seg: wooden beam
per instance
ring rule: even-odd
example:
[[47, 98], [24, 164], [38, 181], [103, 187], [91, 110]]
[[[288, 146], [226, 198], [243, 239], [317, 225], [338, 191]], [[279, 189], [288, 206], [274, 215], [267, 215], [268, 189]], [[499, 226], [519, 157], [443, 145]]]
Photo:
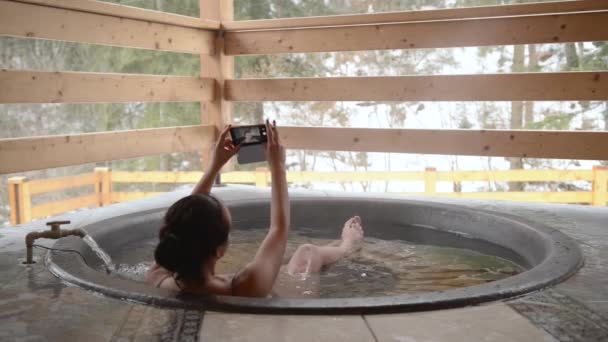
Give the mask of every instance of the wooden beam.
[[112, 103], [123, 102], [173, 102], [202, 101], [214, 99], [213, 79], [185, 77], [88, 73], [64, 72], [17, 71], [2, 69], [0, 73], [0, 103], [91, 103], [108, 102]]
[[6, 139], [0, 139], [0, 174], [10, 173], [113, 160], [132, 158], [167, 153], [196, 151], [202, 147], [213, 144], [213, 126], [185, 126], [183, 127], [173, 127], [111, 132], [79, 134], [72, 135]]
[[563, 72], [561, 73], [521, 73], [499, 74], [459, 75], [372, 77], [299, 78], [281, 79], [250, 79], [230, 80], [226, 82], [226, 98], [232, 101], [410, 101], [504, 101], [527, 100], [550, 101], [585, 100], [608, 100], [608, 72]]
[[356, 25], [421, 21], [443, 20], [450, 19], [464, 19], [486, 17], [493, 17], [540, 14], [603, 10], [608, 10], [608, 2], [604, 0], [578, 0], [574, 1], [564, 1], [506, 5], [470, 7], [443, 9], [389, 12], [365, 14], [307, 17], [256, 20], [232, 21], [222, 22], [222, 28], [227, 31], [277, 29], [332, 26]]
[[592, 192], [577, 192], [571, 191], [569, 192], [470, 192], [448, 193], [401, 193], [404, 194], [418, 196], [445, 197], [450, 198], [464, 198], [475, 199], [498, 200], [532, 202], [553, 203], [590, 203], [592, 198]]
[[225, 37], [225, 50], [228, 55], [345, 51], [400, 49], [441, 48], [477, 46], [555, 43], [586, 41], [608, 41], [608, 11], [600, 11], [485, 18], [463, 19], [367, 25], [252, 31], [226, 32]]
[[594, 160], [608, 160], [608, 132], [576, 131], [481, 130], [442, 130], [420, 129], [375, 129], [353, 128], [303, 127], [280, 127], [279, 132], [286, 147], [292, 149], [315, 150], [405, 153], [428, 154], [486, 156]]
[[22, 224], [30, 222], [32, 218], [31, 211], [31, 196], [29, 182], [27, 177], [10, 177], [7, 182], [9, 187], [9, 200], [11, 216], [11, 224], [13, 225]]
[[174, 26], [178, 26], [202, 29], [218, 30], [221, 27], [219, 21], [204, 20], [196, 17], [187, 16], [145, 9], [120, 4], [116, 4], [94, 0], [11, 0], [13, 1], [64, 9], [74, 10], [88, 13], [99, 14], [117, 17], [144, 21], [154, 23], [166, 24]]
[[32, 195], [36, 194], [45, 193], [67, 189], [82, 187], [87, 186], [91, 186], [95, 185], [96, 179], [95, 175], [92, 173], [48, 179], [43, 179], [30, 181], [30, 192]]
[[409, 172], [405, 171], [397, 172], [392, 171], [386, 172], [373, 171], [359, 172], [328, 172], [306, 171], [302, 171], [298, 172], [287, 172], [287, 178], [288, 182], [300, 183], [305, 182], [358, 182], [389, 181], [424, 181], [424, 173], [413, 171]]
[[[211, 55], [200, 55], [200, 73], [201, 77], [207, 77], [215, 79], [215, 91], [217, 96], [211, 101], [201, 103], [201, 111], [200, 115], [202, 124], [210, 124], [215, 126], [218, 132], [227, 124], [232, 121], [232, 103], [225, 100], [224, 93], [224, 81], [234, 77], [234, 58], [225, 55], [224, 50], [224, 40], [223, 36], [218, 35], [215, 40], [215, 49], [218, 53]], [[200, 14], [201, 18], [220, 21], [225, 20], [232, 20], [234, 15], [233, 0], [200, 0]], [[211, 151], [201, 151], [201, 165], [202, 169], [206, 169], [210, 161]], [[230, 162], [224, 169], [232, 168]]]
[[523, 170], [507, 170], [477, 171], [456, 171], [438, 172], [438, 181], [459, 182], [469, 181], [472, 182], [480, 181], [503, 182], [548, 182], [552, 181], [556, 182], [573, 181], [589, 181], [593, 180], [593, 172], [588, 170], [536, 170], [527, 169]]
[[0, 35], [77, 42], [126, 47], [200, 54], [214, 54], [213, 38], [216, 34], [212, 31], [155, 23], [148, 21], [122, 18], [109, 15], [95, 14], [79, 11], [23, 3], [4, 0], [0, 0]]
[[112, 183], [169, 183], [192, 184], [198, 183], [204, 173], [198, 171], [190, 172], [176, 172], [154, 171], [136, 172], [114, 171], [112, 174]]

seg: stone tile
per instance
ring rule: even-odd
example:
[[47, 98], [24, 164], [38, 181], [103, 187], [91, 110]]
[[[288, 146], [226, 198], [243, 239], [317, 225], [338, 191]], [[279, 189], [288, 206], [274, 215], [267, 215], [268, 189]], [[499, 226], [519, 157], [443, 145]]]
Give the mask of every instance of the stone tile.
[[203, 319], [203, 325], [199, 341], [212, 342], [216, 341], [235, 342], [281, 341], [290, 342], [334, 341], [363, 342], [373, 342], [374, 339], [361, 316], [305, 316], [234, 314], [217, 313], [206, 313]]
[[608, 341], [608, 320], [597, 309], [592, 307], [590, 302], [581, 302], [564, 294], [557, 290], [553, 289], [546, 289], [514, 300], [507, 303], [510, 307], [520, 314], [525, 317], [536, 326], [542, 328], [549, 333], [562, 341]]
[[417, 313], [385, 315], [371, 315], [365, 317], [379, 342], [397, 341], [395, 342], [449, 341], [453, 342], [464, 341], [556, 341], [553, 337], [544, 331], [536, 327], [525, 318], [504, 304], [492, 304], [492, 305], [446, 310]]

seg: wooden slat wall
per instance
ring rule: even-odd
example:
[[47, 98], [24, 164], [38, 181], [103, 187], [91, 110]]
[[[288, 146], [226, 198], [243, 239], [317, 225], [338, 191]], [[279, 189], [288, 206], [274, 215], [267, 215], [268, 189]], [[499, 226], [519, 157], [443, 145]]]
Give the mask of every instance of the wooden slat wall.
[[201, 54], [213, 54], [215, 33], [211, 31], [150, 22], [142, 20], [126, 19], [108, 15], [95, 14], [79, 11], [42, 6], [4, 0], [0, 0], [0, 35], [56, 40], [116, 46]]
[[292, 18], [261, 20], [234, 21], [222, 22], [222, 28], [228, 31], [296, 28], [311, 27], [372, 24], [453, 19], [461, 19], [487, 17], [492, 17], [569, 12], [603, 10], [608, 10], [608, 0], [578, 0], [576, 1], [567, 1], [506, 5], [457, 8], [430, 10], [424, 10], [397, 12], [390, 12], [366, 14]]
[[195, 28], [216, 30], [220, 28], [219, 21], [204, 20], [199, 18], [145, 9], [129, 6], [93, 0], [12, 0], [14, 1], [64, 9], [76, 10], [89, 13], [106, 15], [118, 17], [171, 25]]
[[585, 12], [504, 17], [449, 20], [334, 27], [227, 32], [225, 36], [225, 51], [229, 55], [346, 51], [427, 48], [438, 48], [526, 44], [556, 43], [586, 41], [608, 41], [608, 11]]
[[280, 133], [286, 147], [291, 149], [345, 151], [380, 152], [457, 155], [569, 159], [608, 160], [608, 132], [572, 131], [541, 131], [477, 130], [383, 129], [308, 127], [280, 127]]
[[116, 102], [171, 102], [206, 101], [214, 98], [213, 79], [185, 77], [140, 75], [58, 72], [20, 71], [8, 70], [0, 70], [0, 103], [75, 103]]
[[375, 77], [298, 78], [282, 79], [254, 79], [232, 80], [226, 82], [226, 98], [233, 101], [405, 101], [500, 101], [523, 100], [552, 101], [581, 100], [608, 100], [608, 72], [566, 72], [564, 73], [523, 73], [501, 74], [458, 75]]
[[183, 127], [175, 127], [125, 131], [28, 138], [6, 139], [0, 139], [0, 174], [26, 171], [73, 165], [130, 158], [167, 153], [197, 151], [202, 147], [213, 144], [214, 126], [185, 126]]

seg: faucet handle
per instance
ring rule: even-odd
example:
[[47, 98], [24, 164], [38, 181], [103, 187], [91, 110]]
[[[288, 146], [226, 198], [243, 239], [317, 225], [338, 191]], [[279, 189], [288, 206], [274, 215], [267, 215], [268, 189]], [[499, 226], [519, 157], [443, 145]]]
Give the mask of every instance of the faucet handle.
[[69, 224], [72, 222], [68, 220], [65, 221], [51, 221], [46, 223], [47, 226], [51, 226], [51, 230], [59, 229], [61, 225], [65, 224]]

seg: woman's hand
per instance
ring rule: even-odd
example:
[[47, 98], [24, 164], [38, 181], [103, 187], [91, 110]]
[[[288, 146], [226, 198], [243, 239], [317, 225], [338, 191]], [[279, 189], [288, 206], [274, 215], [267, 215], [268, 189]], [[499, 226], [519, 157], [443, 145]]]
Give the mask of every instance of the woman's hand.
[[272, 126], [269, 121], [270, 120], [266, 120], [267, 139], [268, 141], [266, 145], [266, 154], [269, 165], [272, 170], [280, 170], [284, 171], [285, 167], [285, 148], [281, 145], [279, 135], [277, 131], [276, 125], [276, 121], [273, 120]]
[[215, 145], [212, 160], [212, 164], [215, 168], [219, 169], [225, 164], [239, 151], [240, 147], [239, 145], [235, 145], [229, 135], [229, 131], [232, 125], [227, 125], [220, 134], [219, 138]]

